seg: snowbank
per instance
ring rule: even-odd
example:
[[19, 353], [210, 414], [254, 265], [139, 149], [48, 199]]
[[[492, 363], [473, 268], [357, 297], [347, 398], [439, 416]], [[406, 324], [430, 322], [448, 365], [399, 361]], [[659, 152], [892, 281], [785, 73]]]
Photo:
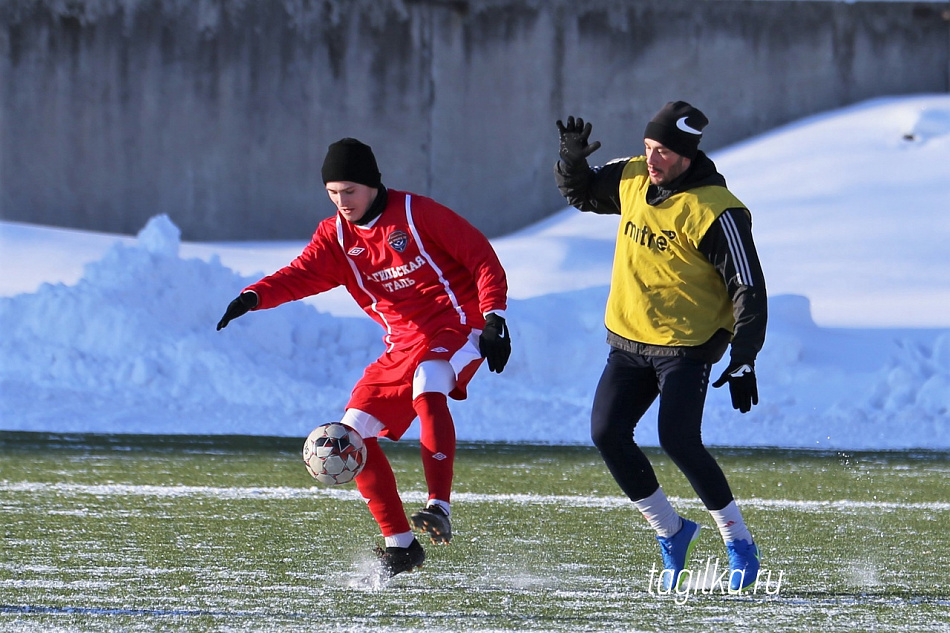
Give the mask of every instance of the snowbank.
[[[219, 333], [214, 328], [228, 302], [254, 277], [241, 277], [213, 256], [208, 260], [180, 257], [179, 231], [165, 215], [153, 218], [132, 243], [117, 242], [72, 285], [44, 284], [36, 292], [0, 298], [0, 357], [0, 417], [4, 430], [135, 433], [191, 433], [305, 436], [314, 425], [337, 418], [364, 366], [382, 350], [381, 331], [368, 318], [334, 316], [301, 302], [246, 315]], [[712, 390], [708, 401], [704, 437], [710, 445], [847, 449], [950, 448], [950, 331], [910, 329], [833, 329], [816, 327], [804, 296], [773, 296], [768, 341], [757, 365], [761, 402], [749, 415], [733, 412], [725, 390]], [[591, 397], [606, 356], [602, 315], [607, 288], [599, 286], [514, 300], [508, 311], [515, 351], [503, 375], [479, 372], [467, 402], [453, 404], [460, 440], [589, 444], [587, 422]], [[641, 444], [656, 445], [655, 414], [648, 414], [637, 431]]]

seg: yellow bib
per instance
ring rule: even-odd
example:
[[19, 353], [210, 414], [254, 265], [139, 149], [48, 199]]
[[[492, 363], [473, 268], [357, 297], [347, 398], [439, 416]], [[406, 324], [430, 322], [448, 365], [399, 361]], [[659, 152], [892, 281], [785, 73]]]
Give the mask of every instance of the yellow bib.
[[698, 249], [698, 244], [712, 224], [724, 210], [745, 206], [723, 186], [704, 186], [675, 194], [657, 206], [647, 205], [646, 196], [649, 181], [644, 157], [639, 157], [627, 162], [620, 185], [621, 219], [618, 231], [605, 323], [609, 330], [629, 340], [653, 345], [676, 346], [696, 346], [706, 342], [719, 329], [734, 330], [733, 306], [720, 274]]

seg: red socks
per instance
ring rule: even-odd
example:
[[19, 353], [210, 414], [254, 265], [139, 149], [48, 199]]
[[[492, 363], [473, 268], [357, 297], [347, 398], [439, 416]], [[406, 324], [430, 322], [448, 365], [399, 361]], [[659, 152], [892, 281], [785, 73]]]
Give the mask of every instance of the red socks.
[[[456, 438], [454, 423], [444, 394], [434, 392], [420, 394], [413, 402], [413, 407], [420, 419], [421, 429], [420, 438], [422, 462], [430, 498], [449, 503], [453, 480]], [[409, 532], [410, 528], [398, 490], [394, 474], [388, 460], [376, 437], [363, 438], [367, 448], [366, 465], [355, 481], [360, 494], [367, 500], [370, 512], [380, 527], [383, 537]]]
[[387, 457], [379, 445], [377, 437], [363, 438], [367, 449], [366, 464], [355, 480], [358, 490], [367, 501], [370, 512], [379, 525], [383, 536], [391, 536], [411, 530], [397, 488], [395, 477]]
[[456, 436], [454, 422], [448, 407], [447, 398], [444, 394], [436, 392], [421, 393], [414, 399], [413, 406], [419, 417], [421, 426], [420, 435], [422, 462], [430, 499], [436, 499], [446, 502], [450, 501], [453, 477], [456, 446]]

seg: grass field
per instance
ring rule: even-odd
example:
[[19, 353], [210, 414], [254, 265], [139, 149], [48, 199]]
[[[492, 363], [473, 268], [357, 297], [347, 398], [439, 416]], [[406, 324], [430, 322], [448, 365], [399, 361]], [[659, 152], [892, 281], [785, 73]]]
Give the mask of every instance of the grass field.
[[[380, 535], [352, 484], [333, 489], [315, 486], [298, 458], [301, 440], [278, 438], [67, 436], [0, 433], [0, 631], [287, 631], [656, 631], [950, 631], [950, 456], [946, 453], [825, 453], [770, 450], [716, 450], [761, 548], [768, 580], [755, 594], [725, 595], [714, 583], [687, 593], [660, 595], [649, 573], [660, 561], [654, 537], [607, 474], [595, 450], [584, 447], [464, 445], [459, 449], [453, 512], [455, 534], [451, 546], [428, 546], [424, 569], [399, 576], [383, 587], [360, 583]], [[708, 516], [681, 475], [661, 453], [652, 452], [664, 488], [684, 515], [705, 525], [690, 568], [699, 573], [726, 561], [725, 550]], [[425, 499], [417, 443], [386, 444], [410, 512]]]

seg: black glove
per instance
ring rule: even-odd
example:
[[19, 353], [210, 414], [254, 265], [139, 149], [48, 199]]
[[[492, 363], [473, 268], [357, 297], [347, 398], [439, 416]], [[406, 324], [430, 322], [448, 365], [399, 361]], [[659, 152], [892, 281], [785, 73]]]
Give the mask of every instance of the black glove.
[[559, 120], [556, 122], [560, 136], [559, 155], [566, 164], [578, 164], [586, 160], [588, 156], [601, 147], [601, 143], [597, 141], [589, 144], [588, 140], [592, 127], [591, 123], [586, 123], [580, 118], [569, 116], [566, 125]]
[[500, 373], [502, 372], [510, 356], [511, 350], [510, 334], [504, 318], [497, 314], [491, 313], [486, 316], [486, 323], [479, 338], [479, 346], [482, 357], [486, 358], [490, 371]]
[[743, 413], [750, 411], [752, 406], [758, 403], [757, 383], [753, 363], [732, 360], [720, 378], [713, 384], [713, 388], [719, 388], [728, 382], [732, 401], [733, 407]]
[[225, 313], [217, 325], [217, 330], [219, 331], [228, 325], [230, 321], [243, 315], [258, 305], [258, 297], [256, 293], [251, 291], [247, 291], [241, 293], [238, 297], [231, 301], [227, 308]]

